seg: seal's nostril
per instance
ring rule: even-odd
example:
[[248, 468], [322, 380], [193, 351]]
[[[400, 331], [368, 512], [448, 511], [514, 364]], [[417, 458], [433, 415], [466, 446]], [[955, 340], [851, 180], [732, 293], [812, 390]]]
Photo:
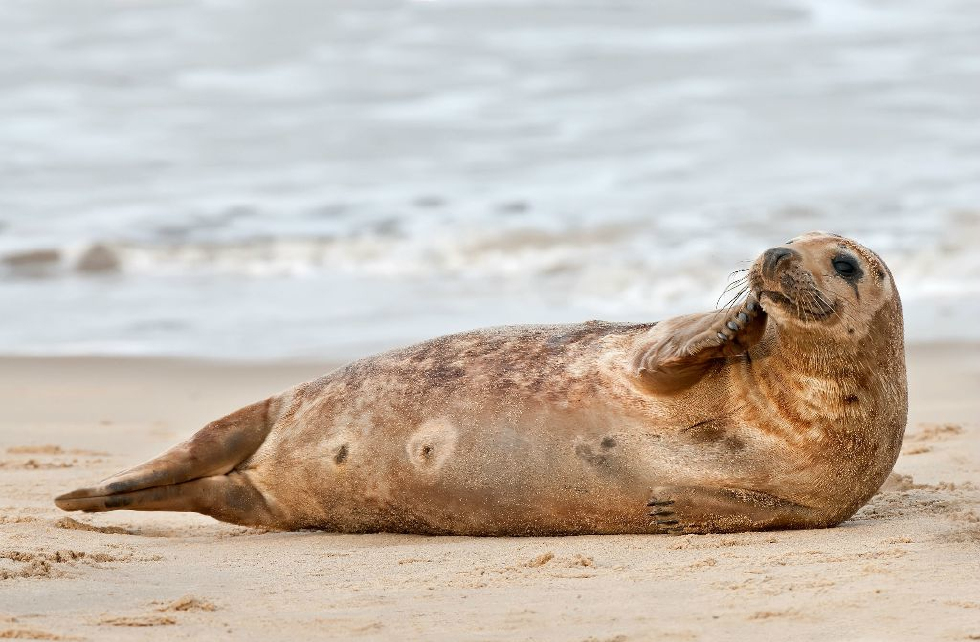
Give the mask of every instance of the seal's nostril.
[[793, 255], [795, 252], [790, 249], [782, 247], [777, 247], [766, 250], [763, 255], [763, 267], [766, 272], [771, 274], [782, 260]]
[[778, 263], [778, 261], [792, 254], [791, 250], [787, 248], [783, 248], [772, 248], [766, 251], [766, 257], [771, 260]]

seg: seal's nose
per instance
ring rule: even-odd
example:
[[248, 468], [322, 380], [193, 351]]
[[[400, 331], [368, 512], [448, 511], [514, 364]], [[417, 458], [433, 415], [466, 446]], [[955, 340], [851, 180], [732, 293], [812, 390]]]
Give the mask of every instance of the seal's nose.
[[763, 272], [769, 276], [774, 275], [775, 271], [780, 263], [789, 258], [797, 254], [795, 251], [784, 247], [775, 247], [765, 251], [763, 255]]

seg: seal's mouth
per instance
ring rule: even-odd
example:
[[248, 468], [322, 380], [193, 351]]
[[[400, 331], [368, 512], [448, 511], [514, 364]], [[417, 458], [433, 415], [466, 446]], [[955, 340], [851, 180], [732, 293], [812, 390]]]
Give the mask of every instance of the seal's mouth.
[[770, 313], [778, 308], [804, 322], [822, 321], [836, 313], [836, 307], [817, 286], [811, 273], [798, 266], [793, 269], [785, 269], [768, 277], [757, 264], [749, 273], [750, 296], [755, 298], [765, 312]]
[[765, 308], [766, 301], [781, 306], [789, 308], [795, 307], [795, 303], [788, 297], [780, 292], [769, 290], [761, 290], [757, 295], [761, 305]]

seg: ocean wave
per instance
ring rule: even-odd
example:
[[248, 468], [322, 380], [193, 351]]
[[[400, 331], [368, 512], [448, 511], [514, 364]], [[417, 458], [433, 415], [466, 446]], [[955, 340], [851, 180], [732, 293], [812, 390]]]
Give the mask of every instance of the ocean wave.
[[[1, 274], [8, 278], [117, 274], [132, 278], [215, 275], [248, 278], [291, 277], [301, 278], [325, 274], [398, 279], [425, 278], [574, 278], [579, 287], [600, 296], [630, 292], [630, 282], [675, 279], [703, 285], [718, 285], [726, 271], [742, 267], [768, 244], [776, 243], [752, 226], [710, 232], [680, 226], [672, 230], [643, 221], [621, 222], [560, 228], [517, 226], [489, 229], [474, 225], [441, 232], [426, 228], [410, 233], [394, 225], [376, 226], [343, 236], [263, 236], [219, 242], [214, 240], [174, 242], [161, 238], [154, 242], [108, 241], [52, 247], [23, 248], [0, 256]], [[864, 241], [886, 257], [905, 291], [916, 294], [976, 292], [980, 287], [980, 212], [960, 211], [949, 214], [932, 238], [883, 236]]]
[[714, 306], [731, 270], [743, 267], [767, 247], [814, 228], [854, 237], [881, 254], [893, 269], [906, 305], [910, 338], [980, 337], [974, 326], [980, 282], [980, 130], [977, 126], [980, 17], [970, 1], [758, 0], [707, 3], [581, 0], [466, 0], [407, 4], [395, 11], [372, 2], [337, 5], [301, 0], [285, 12], [255, 0], [134, 3], [121, 12], [112, 2], [94, 1], [67, 13], [57, 0], [0, 4], [0, 38], [9, 53], [0, 104], [0, 294], [8, 316], [0, 327], [0, 351], [193, 354], [346, 355], [480, 325], [602, 318], [651, 320]]

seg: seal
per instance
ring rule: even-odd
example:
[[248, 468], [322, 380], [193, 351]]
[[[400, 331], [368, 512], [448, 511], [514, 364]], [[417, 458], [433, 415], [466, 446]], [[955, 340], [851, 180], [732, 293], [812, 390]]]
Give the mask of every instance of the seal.
[[212, 423], [156, 459], [54, 500], [64, 510], [103, 511], [120, 509], [194, 511], [237, 524], [278, 529], [478, 535], [542, 535], [622, 533], [696, 533], [831, 527], [848, 518], [876, 492], [897, 459], [908, 414], [901, 302], [890, 271], [876, 254], [848, 238], [814, 231], [765, 251], [746, 272], [746, 294], [726, 309], [639, 324], [592, 321], [574, 325], [502, 327], [452, 335], [368, 358], [239, 410]]

